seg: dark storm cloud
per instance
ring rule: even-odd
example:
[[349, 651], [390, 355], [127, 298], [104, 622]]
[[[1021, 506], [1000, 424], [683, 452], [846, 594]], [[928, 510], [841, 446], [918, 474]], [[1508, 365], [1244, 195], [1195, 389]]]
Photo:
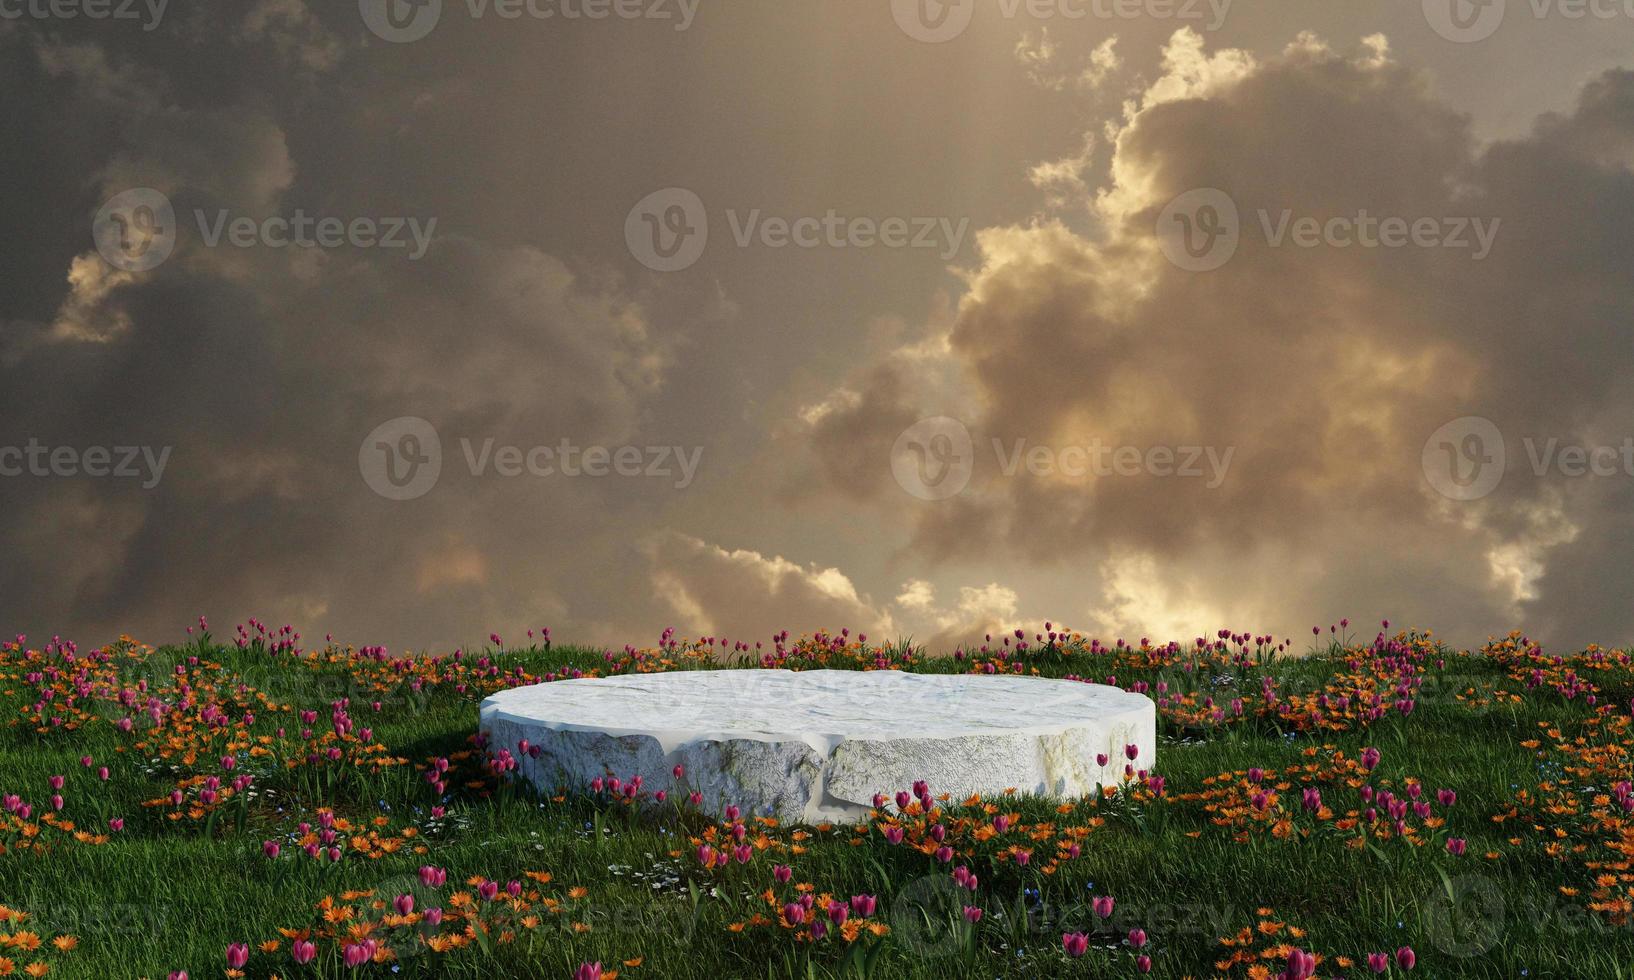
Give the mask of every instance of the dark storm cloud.
[[[1634, 433], [1634, 348], [1628, 344], [1634, 191], [1628, 156], [1634, 76], [1610, 71], [1588, 84], [1576, 109], [1540, 120], [1532, 136], [1478, 146], [1465, 117], [1437, 99], [1421, 71], [1392, 63], [1375, 43], [1348, 55], [1306, 38], [1269, 62], [1236, 65], [1183, 33], [1171, 42], [1168, 70], [1116, 136], [1111, 181], [1084, 203], [1107, 225], [1104, 239], [1083, 238], [1054, 221], [984, 233], [983, 259], [948, 337], [951, 363], [974, 387], [975, 490], [951, 505], [925, 506], [897, 492], [887, 471], [834, 490], [854, 497], [864, 485], [914, 522], [914, 546], [923, 554], [1005, 555], [1056, 563], [1069, 554], [1117, 563], [1155, 555], [1156, 583], [1202, 581], [1199, 605], [1233, 618], [1270, 615], [1291, 632], [1303, 610], [1380, 611], [1454, 631], [1462, 640], [1521, 624], [1566, 643], [1628, 636], [1634, 611], [1614, 600], [1634, 474], [1576, 477], [1556, 466], [1530, 472], [1551, 436], [1561, 444], [1612, 445]], [[1146, 475], [1073, 479], [1025, 471], [1002, 476], [988, 443], [1233, 447], [1236, 455], [1222, 485]], [[1495, 232], [1484, 258], [1468, 248], [1272, 244], [1281, 213], [1317, 217], [1483, 218]], [[1420, 452], [1438, 427], [1466, 415], [1492, 419], [1508, 442], [1509, 474], [1488, 498], [1450, 502], [1428, 486]], [[1159, 253], [1154, 229], [1168, 202], [1199, 187], [1224, 190], [1240, 213], [1241, 244], [1215, 271], [1182, 269]], [[859, 379], [849, 401], [811, 426], [811, 440], [828, 473], [849, 472], [843, 447], [890, 442], [902, 416], [871, 407], [903, 390], [879, 373]], [[919, 402], [921, 416], [943, 407]]]
[[[66, 448], [73, 473], [0, 477], [0, 626], [100, 641], [122, 631], [165, 640], [198, 611], [221, 622], [256, 615], [361, 642], [440, 647], [547, 624], [561, 637], [619, 644], [652, 640], [665, 625], [747, 639], [823, 626], [910, 632], [944, 646], [1048, 616], [1089, 627], [1186, 636], [1220, 624], [1290, 630], [1324, 614], [1379, 612], [1472, 635], [1521, 623], [1558, 640], [1619, 640], [1634, 624], [1618, 585], [1634, 479], [1532, 476], [1521, 439], [1610, 444], [1634, 430], [1629, 343], [1634, 80], [1624, 70], [1596, 73], [1573, 104], [1492, 142], [1407, 59], [1393, 60], [1380, 37], [1341, 53], [1304, 34], [1279, 55], [1286, 28], [1258, 28], [1241, 50], [1181, 33], [1159, 50], [1148, 24], [1111, 41], [981, 34], [944, 49], [903, 38], [885, 11], [841, 17], [805, 4], [700, 13], [694, 26], [449, 21], [423, 42], [393, 45], [370, 33], [351, 3], [172, 4], [160, 26], [0, 20], [0, 208], [12, 233], [0, 248], [0, 445]], [[1000, 475], [988, 449], [965, 494], [932, 505], [903, 493], [889, 460], [901, 433], [923, 414], [964, 418], [977, 443], [1191, 445], [1234, 451], [1224, 481]], [[983, 227], [973, 268], [949, 273], [938, 253], [740, 248], [721, 216], [756, 209], [784, 217], [930, 215]], [[1503, 222], [1489, 250], [1266, 247], [1260, 209], [1304, 215], [1482, 216]], [[624, 216], [642, 196], [674, 184], [698, 190], [718, 224], [698, 266], [666, 277], [625, 251]], [[1466, 414], [1489, 417], [1508, 437], [1511, 473], [1489, 497], [1453, 502], [1427, 488], [1419, 454], [1436, 427]], [[1241, 210], [1245, 240], [1224, 268], [1195, 274], [1165, 260], [1151, 231], [1169, 200], [1199, 186], [1225, 189]], [[493, 453], [561, 442], [699, 455], [695, 478], [499, 475]], [[105, 202], [137, 187], [160, 192], [176, 212], [174, 254], [151, 270], [116, 269], [93, 245], [90, 226]], [[404, 465], [425, 448], [418, 429], [377, 425], [423, 418], [440, 438], [442, 473], [426, 493], [400, 501], [359, 467], [383, 442]], [[84, 472], [123, 446], [168, 453], [158, 484]], [[301, 215], [339, 220], [331, 247], [281, 247], [260, 222]], [[407, 249], [355, 238], [357, 222], [410, 229]], [[877, 324], [931, 321], [879, 354]], [[766, 38], [800, 38], [798, 57], [777, 57]]]

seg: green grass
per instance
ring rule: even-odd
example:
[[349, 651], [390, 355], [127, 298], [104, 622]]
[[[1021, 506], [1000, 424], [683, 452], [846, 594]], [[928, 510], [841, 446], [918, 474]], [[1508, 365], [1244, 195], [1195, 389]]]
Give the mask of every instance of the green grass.
[[[1020, 825], [989, 841], [973, 834], [991, 815], [959, 799], [937, 804], [959, 854], [950, 865], [871, 830], [856, 844], [852, 828], [752, 827], [764, 839], [748, 863], [702, 869], [693, 842], [725, 823], [676, 801], [629, 806], [575, 787], [547, 793], [487, 773], [472, 740], [482, 696], [567, 671], [722, 668], [687, 646], [607, 660], [599, 649], [494, 651], [396, 664], [336, 648], [301, 656], [201, 643], [173, 648], [110, 647], [106, 659], [0, 646], [0, 794], [18, 794], [34, 808], [27, 820], [0, 812], [0, 904], [28, 915], [0, 929], [40, 935], [41, 949], [0, 948], [17, 969], [42, 960], [56, 977], [221, 976], [227, 944], [278, 941], [275, 953], [251, 952], [248, 976], [570, 977], [589, 960], [626, 978], [1139, 976], [1129, 930], [1144, 929], [1153, 977], [1250, 976], [1221, 940], [1252, 929], [1251, 949], [1274, 977], [1287, 966], [1278, 942], [1323, 955], [1317, 976], [1368, 976], [1366, 953], [1412, 947], [1418, 966], [1390, 975], [1438, 977], [1634, 977], [1634, 928], [1605, 903], [1628, 898], [1634, 833], [1611, 789], [1630, 775], [1628, 706], [1634, 675], [1624, 655], [1589, 651], [1556, 661], [1515, 638], [1471, 654], [1443, 650], [1425, 636], [1402, 635], [1393, 647], [1338, 643], [1297, 659], [1242, 645], [1149, 651], [1046, 643], [1002, 660], [984, 654], [961, 660], [824, 639], [790, 644], [784, 666], [862, 667], [877, 661], [924, 672], [995, 668], [1145, 685], [1184, 697], [1160, 711], [1159, 794], [1135, 781], [1103, 800], [992, 799]], [[406, 938], [416, 926], [376, 929], [398, 960], [350, 970], [329, 938], [310, 965], [293, 964], [286, 930], [321, 929], [320, 901], [354, 908], [354, 922], [382, 919], [371, 900], [416, 894], [416, 913], [451, 901], [472, 877], [520, 883], [538, 922], [501, 941], [503, 903], [474, 902], [494, 931], [442, 953]], [[836, 896], [877, 895], [879, 931], [812, 941], [772, 920], [800, 882]], [[1416, 779], [1439, 825], [1411, 816], [1412, 838], [1344, 826], [1364, 784], [1405, 796]], [[297, 824], [318, 824], [321, 807], [348, 823], [339, 862], [302, 853]], [[254, 775], [250, 788], [192, 816], [196, 777]], [[62, 817], [107, 841], [84, 840], [44, 822], [53, 774], [66, 777]], [[306, 763], [301, 711], [316, 711], [314, 745], [342, 749], [341, 762]], [[1335, 701], [1358, 690], [1382, 692], [1386, 711], [1370, 722]], [[323, 742], [334, 700], [350, 697], [353, 737]], [[1324, 728], [1285, 708], [1291, 696], [1331, 697]], [[1270, 771], [1261, 787], [1289, 784], [1262, 813], [1252, 805], [1248, 769]], [[404, 846], [374, 858], [345, 842], [369, 829]], [[1087, 828], [1078, 857], [1050, 861], [1071, 827]], [[435, 758], [454, 760], [442, 795], [424, 777]], [[1088, 933], [1088, 953], [1071, 959], [1062, 951], [1062, 932]], [[447, 869], [448, 885], [428, 890], [415, 876], [422, 864]], [[979, 875], [977, 892], [957, 889], [948, 872], [963, 864]], [[1321, 791], [1326, 817], [1300, 807], [1306, 785]], [[1379, 768], [1364, 774], [1356, 762], [1365, 746], [1381, 750]], [[213, 728], [200, 719], [204, 705], [217, 705], [229, 721]], [[1117, 899], [1110, 919], [1091, 909], [1097, 894]], [[1395, 705], [1398, 682], [1413, 692], [1410, 714]], [[1200, 700], [1211, 695], [1228, 716], [1214, 722]], [[1018, 844], [1034, 854], [1026, 867], [1006, 856]], [[159, 727], [143, 709], [150, 695], [161, 700]], [[773, 881], [775, 864], [792, 865], [791, 884]], [[963, 905], [984, 910], [976, 927], [964, 924]], [[71, 934], [78, 948], [59, 952], [49, 941]], [[1457, 791], [1451, 807], [1434, 802], [1439, 787]], [[163, 801], [182, 782], [189, 806]], [[1447, 852], [1447, 838], [1467, 840], [1462, 857]], [[1209, 803], [1236, 809], [1229, 827]], [[266, 840], [281, 842], [277, 860], [262, 854]], [[925, 821], [905, 820], [911, 841]]]

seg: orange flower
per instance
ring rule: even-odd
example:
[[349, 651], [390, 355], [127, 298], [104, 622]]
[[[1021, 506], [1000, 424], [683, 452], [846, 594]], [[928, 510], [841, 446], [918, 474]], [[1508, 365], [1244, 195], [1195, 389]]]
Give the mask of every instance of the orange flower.
[[52, 942], [54, 946], [59, 950], [65, 952], [73, 950], [78, 946], [78, 942], [77, 938], [71, 935], [64, 935], [56, 937]]

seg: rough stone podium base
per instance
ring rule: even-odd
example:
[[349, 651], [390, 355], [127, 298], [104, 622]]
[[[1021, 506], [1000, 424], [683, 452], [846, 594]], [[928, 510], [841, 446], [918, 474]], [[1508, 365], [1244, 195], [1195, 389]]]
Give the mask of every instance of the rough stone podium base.
[[[1155, 767], [1155, 706], [1150, 699], [1114, 687], [1031, 677], [819, 670], [732, 670], [668, 672], [555, 682], [499, 692], [482, 702], [480, 720], [492, 750], [508, 749], [519, 759], [520, 772], [542, 788], [581, 787], [595, 777], [643, 778], [643, 792], [701, 793], [706, 813], [735, 803], [747, 814], [774, 816], [785, 822], [855, 821], [866, 818], [875, 792], [891, 796], [922, 778], [936, 795], [997, 794], [1007, 789], [1070, 798], [1119, 781], [1126, 763], [1125, 745], [1138, 745], [1137, 769]], [[538, 754], [517, 752], [524, 739]], [[677, 764], [686, 770], [679, 782], [671, 774]]]

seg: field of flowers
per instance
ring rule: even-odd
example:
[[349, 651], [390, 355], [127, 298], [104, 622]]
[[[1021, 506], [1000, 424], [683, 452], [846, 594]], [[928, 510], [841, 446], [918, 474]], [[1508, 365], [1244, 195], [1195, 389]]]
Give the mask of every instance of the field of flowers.
[[[1347, 623], [1319, 630], [1311, 645], [1226, 631], [1182, 643], [1105, 643], [1045, 628], [942, 656], [847, 635], [780, 636], [760, 646], [664, 636], [656, 647], [613, 652], [553, 645], [546, 630], [520, 645], [412, 656], [305, 641], [292, 629], [246, 623], [224, 644], [201, 621], [186, 644], [153, 649], [128, 639], [94, 651], [64, 641], [0, 643], [0, 977], [495, 977], [602, 978], [1131, 976], [1182, 977], [1634, 977], [1634, 790], [1630, 784], [1634, 667], [1625, 651], [1546, 652], [1519, 634], [1459, 652], [1418, 631], [1352, 637]], [[517, 746], [487, 745], [475, 728], [479, 700], [495, 690], [583, 675], [762, 667], [1025, 673], [1118, 685], [1153, 697], [1160, 711], [1158, 759], [1129, 758], [1123, 784], [1087, 799], [949, 798], [932, 786], [883, 787], [868, 825], [795, 827], [740, 812], [700, 813], [680, 771], [666, 787], [618, 778], [541, 793], [512, 777]]]

